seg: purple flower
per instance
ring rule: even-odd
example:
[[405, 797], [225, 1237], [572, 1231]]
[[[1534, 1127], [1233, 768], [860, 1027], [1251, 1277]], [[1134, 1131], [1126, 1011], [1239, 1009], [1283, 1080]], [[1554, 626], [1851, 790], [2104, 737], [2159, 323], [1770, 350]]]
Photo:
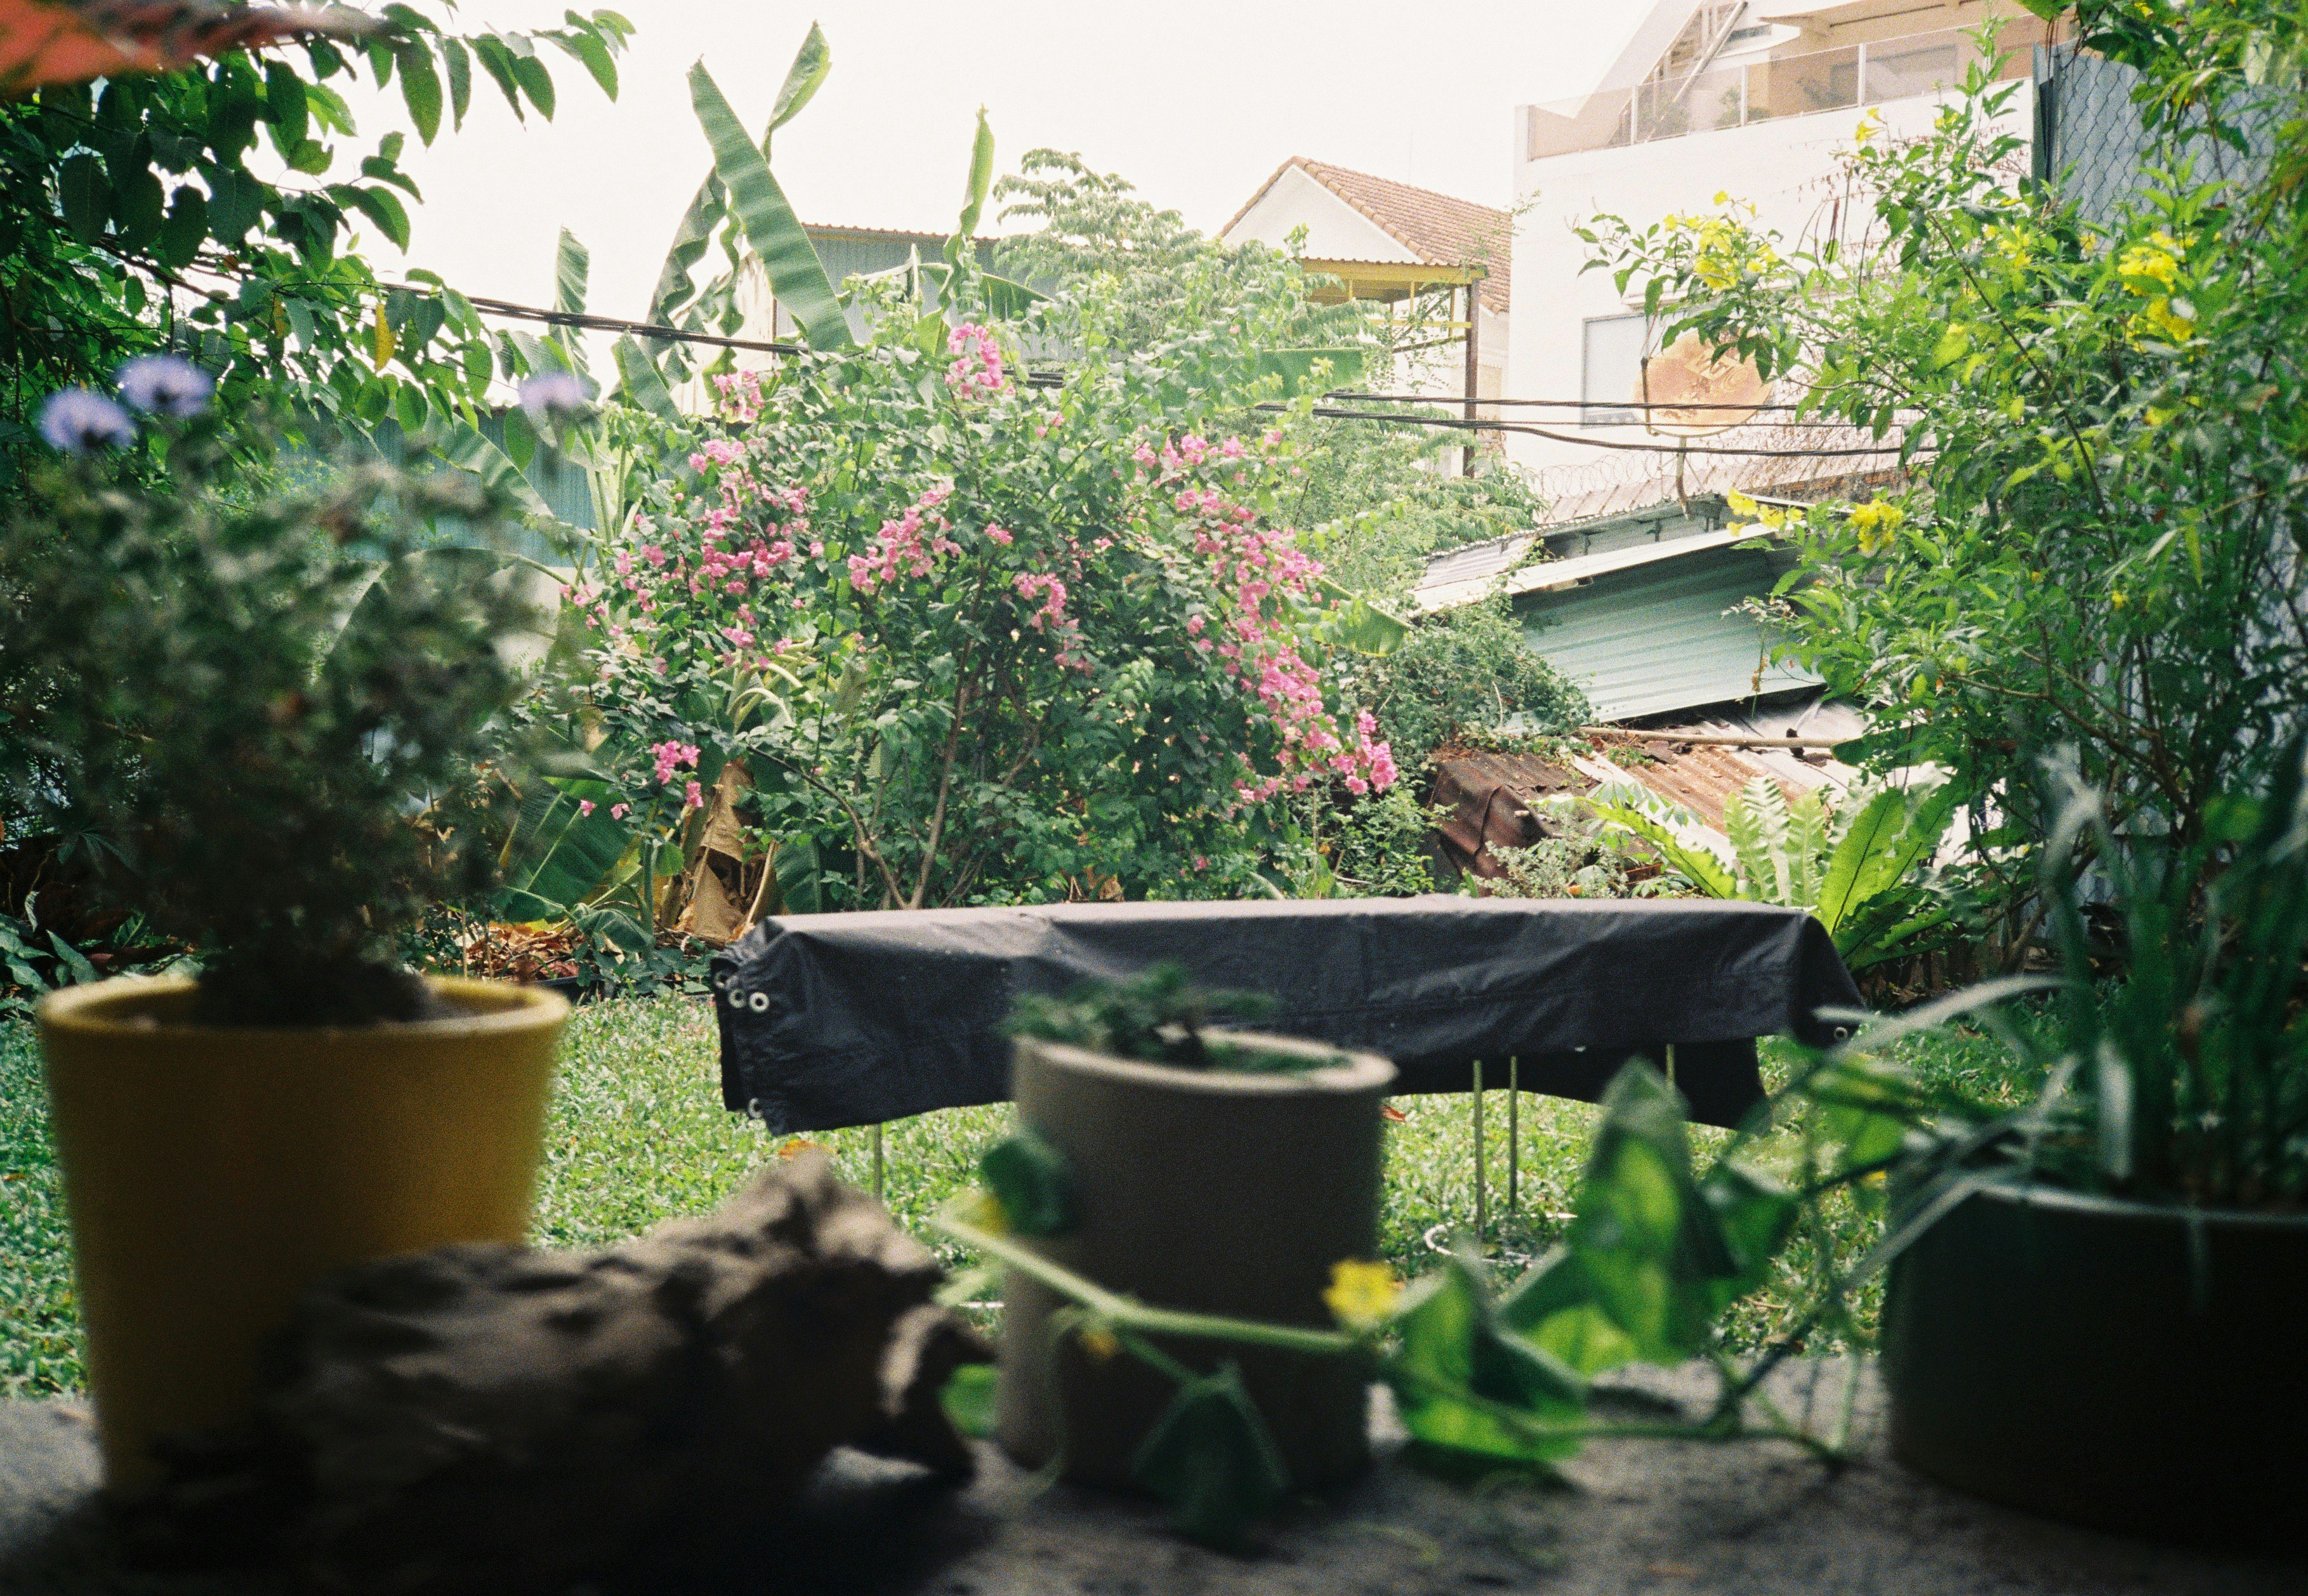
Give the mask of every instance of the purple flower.
[[183, 358], [168, 355], [147, 355], [129, 359], [118, 368], [115, 379], [125, 402], [139, 411], [179, 418], [194, 417], [204, 409], [215, 385], [206, 372]]
[[520, 404], [533, 424], [542, 424], [548, 419], [564, 419], [580, 414], [588, 403], [582, 385], [576, 376], [564, 372], [547, 372], [531, 377], [520, 387]]
[[78, 455], [103, 446], [123, 446], [133, 441], [136, 428], [129, 414], [112, 400], [89, 390], [74, 388], [56, 392], [44, 402], [38, 423], [39, 434], [52, 447]]

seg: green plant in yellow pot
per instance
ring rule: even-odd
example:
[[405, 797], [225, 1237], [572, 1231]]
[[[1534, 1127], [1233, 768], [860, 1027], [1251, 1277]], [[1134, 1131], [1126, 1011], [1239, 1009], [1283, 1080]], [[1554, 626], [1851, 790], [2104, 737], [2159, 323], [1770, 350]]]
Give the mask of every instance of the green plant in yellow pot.
[[268, 435], [207, 414], [207, 377], [165, 356], [124, 366], [114, 398], [82, 390], [54, 396], [41, 423], [59, 458], [34, 473], [0, 531], [0, 768], [8, 813], [104, 841], [106, 890], [155, 932], [199, 951], [197, 978], [111, 981], [55, 994], [39, 1012], [101, 1440], [112, 1484], [132, 1488], [157, 1472], [155, 1445], [245, 1411], [262, 1347], [308, 1281], [352, 1262], [463, 1240], [518, 1240], [525, 1229], [563, 1001], [543, 991], [420, 979], [392, 957], [392, 936], [444, 891], [478, 889], [494, 866], [481, 825], [419, 826], [428, 797], [468, 785], [519, 682], [508, 648], [530, 608], [503, 562], [475, 548], [442, 546], [444, 528], [486, 529], [497, 506], [467, 482], [367, 464], [294, 483], [269, 464]]

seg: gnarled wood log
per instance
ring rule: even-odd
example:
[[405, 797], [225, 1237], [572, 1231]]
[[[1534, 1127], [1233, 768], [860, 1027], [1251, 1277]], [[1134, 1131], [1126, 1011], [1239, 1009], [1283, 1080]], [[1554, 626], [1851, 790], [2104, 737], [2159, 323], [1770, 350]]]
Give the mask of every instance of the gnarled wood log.
[[240, 1433], [191, 1440], [174, 1449], [166, 1482], [125, 1508], [144, 1551], [176, 1563], [270, 1556], [322, 1585], [348, 1592], [508, 1592], [549, 1590], [617, 1560], [647, 1536], [690, 1515], [754, 1517], [795, 1496], [831, 1448], [847, 1443], [964, 1477], [971, 1458], [941, 1411], [937, 1393], [955, 1366], [988, 1358], [977, 1338], [931, 1300], [942, 1271], [930, 1253], [895, 1227], [879, 1203], [836, 1181], [822, 1153], [809, 1151], [766, 1170], [713, 1217], [668, 1223], [644, 1238], [597, 1254], [554, 1254], [502, 1246], [466, 1246], [364, 1265], [312, 1293], [265, 1376], [259, 1418]]

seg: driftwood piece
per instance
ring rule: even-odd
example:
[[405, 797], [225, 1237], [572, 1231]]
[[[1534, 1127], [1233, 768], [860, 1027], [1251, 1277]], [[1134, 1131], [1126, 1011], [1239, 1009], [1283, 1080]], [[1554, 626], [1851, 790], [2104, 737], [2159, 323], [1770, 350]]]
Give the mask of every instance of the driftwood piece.
[[678, 1523], [758, 1517], [793, 1498], [831, 1449], [847, 1444], [966, 1477], [971, 1455], [946, 1420], [937, 1393], [955, 1366], [988, 1358], [982, 1342], [931, 1299], [942, 1272], [931, 1253], [894, 1227], [879, 1203], [835, 1180], [823, 1153], [808, 1152], [767, 1169], [713, 1217], [667, 1223], [647, 1238], [597, 1254], [554, 1254], [502, 1246], [462, 1246], [356, 1268], [312, 1292], [266, 1376], [258, 1419], [239, 1433], [190, 1441], [175, 1449], [166, 1483], [126, 1507], [133, 1537], [148, 1556], [181, 1564], [264, 1556], [322, 1586], [348, 1592], [504, 1592], [556, 1590]]

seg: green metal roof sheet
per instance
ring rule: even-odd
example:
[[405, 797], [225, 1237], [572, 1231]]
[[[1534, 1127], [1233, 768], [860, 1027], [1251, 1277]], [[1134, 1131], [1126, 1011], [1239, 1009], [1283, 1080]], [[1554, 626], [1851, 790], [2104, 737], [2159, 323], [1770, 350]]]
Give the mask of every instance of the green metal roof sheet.
[[1703, 547], [1685, 556], [1606, 574], [1569, 591], [1525, 594], [1515, 602], [1530, 647], [1583, 688], [1599, 720], [1620, 720], [1815, 685], [1821, 678], [1799, 669], [1771, 663], [1757, 674], [1767, 641], [1763, 626], [1753, 614], [1728, 612], [1743, 600], [1768, 594], [1778, 574], [1770, 553]]

